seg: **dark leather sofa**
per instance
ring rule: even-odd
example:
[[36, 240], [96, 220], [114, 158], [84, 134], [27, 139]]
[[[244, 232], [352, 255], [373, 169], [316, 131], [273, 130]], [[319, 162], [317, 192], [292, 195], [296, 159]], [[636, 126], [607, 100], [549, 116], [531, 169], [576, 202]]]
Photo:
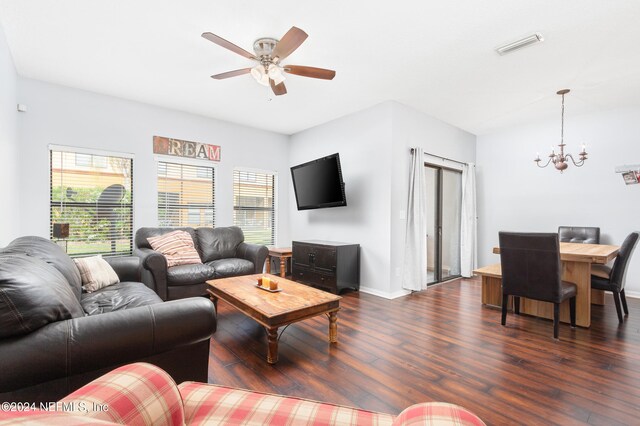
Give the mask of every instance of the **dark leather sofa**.
[[195, 298], [165, 303], [150, 289], [140, 282], [141, 269], [138, 257], [105, 258], [118, 274], [121, 282], [92, 293], [82, 292], [80, 274], [73, 261], [57, 244], [41, 237], [20, 237], [0, 251], [0, 401], [37, 402], [55, 401], [115, 367], [137, 361], [149, 362], [163, 368], [179, 383], [186, 380], [207, 381], [210, 338], [216, 327], [216, 314], [212, 303], [205, 298]]
[[[211, 228], [207, 227], [195, 228], [168, 228], [146, 227], [140, 228], [136, 233], [134, 241], [135, 245], [134, 255], [140, 257], [143, 267], [142, 280], [164, 300], [174, 300], [188, 297], [206, 295], [206, 280], [252, 274], [262, 272], [268, 250], [266, 246], [253, 244], [244, 242], [244, 235], [241, 229], [236, 226]], [[165, 256], [151, 249], [147, 237], [163, 235], [177, 229], [183, 230], [190, 233], [203, 264], [178, 265], [168, 268]]]

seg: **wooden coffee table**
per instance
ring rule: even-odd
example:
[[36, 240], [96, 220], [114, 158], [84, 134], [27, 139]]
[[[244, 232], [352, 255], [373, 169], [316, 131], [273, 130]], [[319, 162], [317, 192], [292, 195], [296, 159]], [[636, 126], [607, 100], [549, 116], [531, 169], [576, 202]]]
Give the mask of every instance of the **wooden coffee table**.
[[[267, 333], [268, 342], [267, 363], [274, 364], [278, 359], [278, 328], [316, 316], [326, 314], [329, 319], [329, 331], [328, 338], [330, 343], [337, 343], [337, 314], [341, 297], [333, 294], [269, 274], [255, 274], [250, 275], [212, 280], [207, 281], [209, 294], [216, 307], [218, 298], [223, 300], [257, 322], [264, 327]], [[256, 287], [257, 279], [262, 276], [266, 276], [277, 281], [280, 292], [272, 293]]]

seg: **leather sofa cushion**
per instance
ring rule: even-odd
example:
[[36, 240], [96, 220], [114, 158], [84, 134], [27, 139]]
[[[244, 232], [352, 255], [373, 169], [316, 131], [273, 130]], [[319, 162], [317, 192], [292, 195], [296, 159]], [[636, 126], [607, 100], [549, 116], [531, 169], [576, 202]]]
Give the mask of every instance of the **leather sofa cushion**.
[[48, 324], [56, 321], [85, 316], [81, 305], [63, 275], [55, 268], [43, 260], [23, 254], [0, 253], [0, 338], [19, 335], [27, 334]]
[[236, 276], [253, 274], [255, 269], [252, 262], [244, 259], [234, 258], [229, 258], [225, 259], [220, 259], [207, 263], [215, 269], [215, 278], [222, 278]]
[[215, 270], [212, 266], [205, 264], [191, 264], [189, 265], [181, 265], [168, 268], [167, 273], [167, 282], [169, 286], [176, 286], [197, 284], [202, 283], [207, 280], [214, 279], [215, 277]]
[[197, 228], [196, 233], [198, 237], [198, 244], [203, 262], [209, 262], [220, 259], [236, 257], [236, 248], [244, 241], [244, 236], [242, 230], [236, 226], [213, 228], [205, 227]]
[[158, 303], [162, 303], [162, 299], [152, 290], [141, 283], [135, 282], [122, 282], [103, 288], [91, 293], [83, 293], [81, 303], [83, 309], [88, 315], [92, 315], [150, 305]]
[[80, 274], [72, 259], [65, 253], [59, 245], [50, 240], [41, 237], [33, 236], [26, 236], [15, 239], [6, 247], [1, 251], [5, 253], [22, 253], [42, 260], [56, 268], [65, 278], [68, 284], [71, 288], [77, 300], [80, 300], [82, 290], [81, 287], [82, 283]]
[[135, 236], [135, 248], [146, 248], [150, 249], [152, 248], [148, 241], [148, 237], [154, 237], [163, 235], [176, 230], [182, 230], [188, 232], [191, 236], [193, 241], [196, 248], [198, 247], [198, 242], [196, 233], [193, 228], [187, 227], [177, 227], [173, 228], [165, 227], [142, 227], [137, 230]]

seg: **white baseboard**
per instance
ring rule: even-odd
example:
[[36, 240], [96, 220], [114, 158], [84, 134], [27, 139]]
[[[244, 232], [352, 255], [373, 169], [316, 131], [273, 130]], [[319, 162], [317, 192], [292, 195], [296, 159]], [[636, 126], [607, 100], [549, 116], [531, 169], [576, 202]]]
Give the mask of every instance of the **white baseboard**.
[[407, 295], [412, 292], [405, 290], [401, 290], [393, 292], [387, 292], [379, 290], [374, 288], [366, 287], [360, 287], [361, 292], [388, 299], [393, 299]]
[[[360, 287], [361, 292], [369, 294], [387, 299], [393, 299], [405, 296], [410, 294], [411, 292], [407, 290], [401, 290], [393, 292], [387, 292], [379, 290], [374, 288], [366, 287]], [[636, 298], [640, 299], [640, 292], [634, 291], [630, 291], [625, 289], [625, 295], [631, 298]], [[461, 279], [473, 280], [473, 278], [455, 278], [454, 280]], [[441, 283], [435, 284], [436, 285], [450, 283], [452, 280]]]

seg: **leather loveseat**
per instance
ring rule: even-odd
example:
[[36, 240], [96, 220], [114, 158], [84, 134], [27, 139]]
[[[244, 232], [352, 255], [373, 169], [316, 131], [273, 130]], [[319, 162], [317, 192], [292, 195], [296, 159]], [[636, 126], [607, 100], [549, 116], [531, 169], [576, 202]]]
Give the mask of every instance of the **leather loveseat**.
[[[188, 297], [206, 295], [206, 281], [212, 279], [261, 273], [264, 265], [268, 250], [266, 246], [248, 243], [244, 242], [244, 235], [241, 229], [236, 226], [211, 228], [207, 227], [193, 228], [188, 227], [178, 228], [169, 228], [147, 227], [140, 228], [136, 233], [134, 241], [135, 245], [134, 255], [140, 257], [143, 266], [142, 279], [145, 284], [154, 290], [164, 300], [172, 300]], [[203, 263], [182, 265], [167, 267], [166, 257], [152, 249], [147, 239], [153, 237], [165, 234], [176, 230], [182, 230], [187, 232], [191, 235], [196, 249]]]
[[54, 401], [118, 366], [137, 361], [145, 361], [163, 368], [178, 382], [185, 380], [207, 380], [210, 338], [216, 327], [216, 314], [212, 303], [204, 297], [165, 303], [150, 289], [140, 282], [141, 269], [138, 257], [105, 258], [116, 272], [121, 282], [90, 293], [83, 292], [80, 273], [72, 259], [54, 242], [40, 237], [20, 237], [0, 251], [0, 402], [43, 402]]

